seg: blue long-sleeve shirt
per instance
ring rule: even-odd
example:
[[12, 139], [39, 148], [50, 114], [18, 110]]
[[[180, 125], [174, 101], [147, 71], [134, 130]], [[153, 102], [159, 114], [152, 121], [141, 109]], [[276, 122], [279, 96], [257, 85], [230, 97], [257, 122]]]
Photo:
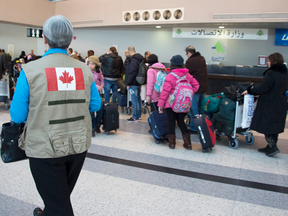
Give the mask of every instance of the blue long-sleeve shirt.
[[[14, 94], [13, 99], [11, 103], [10, 114], [11, 119], [16, 123], [22, 123], [26, 121], [28, 116], [29, 107], [29, 103], [30, 93], [28, 81], [25, 73], [22, 68], [22, 70], [19, 77], [17, 81], [17, 85]], [[98, 90], [97, 90], [95, 82], [93, 81], [91, 88], [90, 98], [89, 111], [91, 112], [95, 112], [101, 109], [101, 99]], [[47, 55], [55, 53], [63, 53], [68, 55], [67, 51], [65, 49], [55, 48], [51, 48], [41, 57], [45, 57]]]

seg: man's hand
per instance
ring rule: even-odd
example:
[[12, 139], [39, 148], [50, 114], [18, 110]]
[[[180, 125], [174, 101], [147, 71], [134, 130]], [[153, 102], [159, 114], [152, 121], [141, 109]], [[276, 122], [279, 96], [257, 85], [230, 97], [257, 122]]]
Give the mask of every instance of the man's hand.
[[159, 113], [163, 113], [163, 107], [159, 107], [158, 109]]
[[248, 91], [246, 90], [241, 94], [243, 95], [247, 95], [248, 93]]
[[127, 85], [126, 87], [128, 92], [130, 87], [130, 86]]

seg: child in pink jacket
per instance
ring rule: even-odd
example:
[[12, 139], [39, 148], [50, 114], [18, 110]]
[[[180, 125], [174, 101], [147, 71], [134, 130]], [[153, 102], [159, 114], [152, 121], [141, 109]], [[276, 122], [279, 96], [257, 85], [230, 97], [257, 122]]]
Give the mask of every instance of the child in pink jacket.
[[148, 69], [147, 73], [147, 77], [146, 96], [146, 100], [149, 104], [150, 103], [151, 108], [151, 112], [156, 111], [158, 111], [154, 108], [157, 107], [158, 101], [160, 97], [160, 93], [155, 90], [154, 87], [155, 84], [157, 79], [157, 73], [160, 69], [161, 70], [165, 71], [166, 70], [165, 66], [161, 63], [158, 62], [158, 58], [157, 55], [153, 54], [151, 54], [148, 58], [149, 69]]
[[[169, 140], [169, 148], [174, 150], [176, 143], [175, 126], [175, 121], [176, 119], [182, 134], [184, 143], [183, 145], [186, 149], [190, 150], [192, 149], [190, 137], [190, 134], [186, 125], [184, 121], [184, 118], [187, 113], [177, 113], [173, 111], [169, 102], [169, 95], [173, 95], [176, 85], [177, 78], [170, 73], [167, 76], [158, 102], [159, 112], [163, 114], [163, 109], [165, 108], [168, 118], [168, 131], [169, 131], [167, 136]], [[191, 75], [187, 72], [190, 71], [184, 67], [184, 58], [180, 55], [174, 55], [170, 61], [171, 65], [170, 67], [172, 72], [176, 73], [179, 77], [186, 76], [187, 81], [188, 80], [192, 87], [193, 92], [197, 92], [199, 85], [198, 81]]]

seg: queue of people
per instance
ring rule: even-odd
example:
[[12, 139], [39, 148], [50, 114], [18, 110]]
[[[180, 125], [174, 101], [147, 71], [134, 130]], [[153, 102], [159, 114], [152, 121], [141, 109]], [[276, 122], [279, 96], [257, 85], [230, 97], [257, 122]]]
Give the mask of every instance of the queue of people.
[[[77, 55], [72, 48], [67, 49], [71, 43], [73, 35], [73, 29], [70, 21], [59, 14], [50, 18], [43, 25], [43, 38], [47, 51], [40, 60], [23, 65], [11, 105], [10, 113], [12, 121], [16, 123], [26, 123], [24, 131], [19, 140], [19, 147], [24, 150], [29, 159], [30, 169], [38, 191], [45, 205], [45, 209], [36, 208], [32, 215], [73, 215], [73, 209], [71, 204], [70, 197], [83, 165], [88, 149], [91, 144], [91, 137], [100, 132], [100, 126], [103, 113], [103, 105], [99, 93], [103, 88], [105, 101], [109, 101], [110, 91], [116, 92], [115, 84], [125, 71], [125, 82], [127, 90], [131, 92], [133, 111], [133, 116], [126, 121], [131, 122], [137, 122], [141, 120], [141, 86], [136, 80], [139, 68], [143, 63], [148, 65], [147, 75], [146, 98], [147, 102], [153, 103], [161, 114], [165, 109], [168, 117], [169, 132], [167, 136], [169, 140], [169, 148], [174, 149], [176, 144], [175, 127], [177, 121], [182, 134], [184, 148], [192, 150], [190, 136], [195, 130], [192, 123], [189, 131], [184, 121], [184, 117], [189, 111], [192, 117], [203, 112], [199, 105], [205, 96], [208, 87], [207, 70], [204, 57], [191, 46], [185, 49], [188, 59], [185, 64], [182, 55], [173, 55], [170, 61], [170, 70], [166, 69], [164, 65], [158, 61], [158, 56], [150, 53], [145, 53], [145, 57], [135, 51], [135, 47], [131, 46], [125, 51], [126, 58], [124, 64], [115, 47], [111, 47], [108, 52], [98, 58], [90, 49], [86, 59], [87, 65], [75, 60]], [[252, 129], [264, 134], [268, 145], [258, 150], [272, 156], [280, 152], [277, 146], [278, 134], [283, 132], [285, 127], [287, 108], [287, 99], [285, 95], [287, 88], [287, 69], [282, 54], [274, 53], [269, 56], [269, 68], [264, 74], [264, 81], [258, 86], [251, 86], [242, 94], [260, 95], [251, 126]], [[193, 98], [186, 92], [191, 99], [186, 106], [175, 108], [175, 91], [178, 91], [181, 81], [183, 86], [194, 94]], [[5, 70], [3, 56], [0, 52], [0, 70]], [[74, 87], [68, 86], [66, 78], [76, 82]], [[24, 51], [20, 56], [25, 59], [26, 55]], [[161, 88], [155, 89], [155, 83]], [[162, 84], [158, 84], [160, 76]], [[62, 80], [62, 84], [57, 80]]]

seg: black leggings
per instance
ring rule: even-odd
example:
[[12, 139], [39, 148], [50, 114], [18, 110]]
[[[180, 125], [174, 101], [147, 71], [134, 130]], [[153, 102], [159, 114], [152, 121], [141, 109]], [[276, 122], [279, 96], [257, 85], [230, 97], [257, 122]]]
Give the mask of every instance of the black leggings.
[[175, 134], [175, 127], [176, 125], [175, 120], [177, 120], [178, 125], [181, 131], [182, 135], [189, 132], [186, 125], [184, 121], [184, 117], [185, 117], [187, 113], [176, 113], [171, 109], [173, 108], [167, 108], [164, 110], [166, 110], [168, 118], [168, 134]]

